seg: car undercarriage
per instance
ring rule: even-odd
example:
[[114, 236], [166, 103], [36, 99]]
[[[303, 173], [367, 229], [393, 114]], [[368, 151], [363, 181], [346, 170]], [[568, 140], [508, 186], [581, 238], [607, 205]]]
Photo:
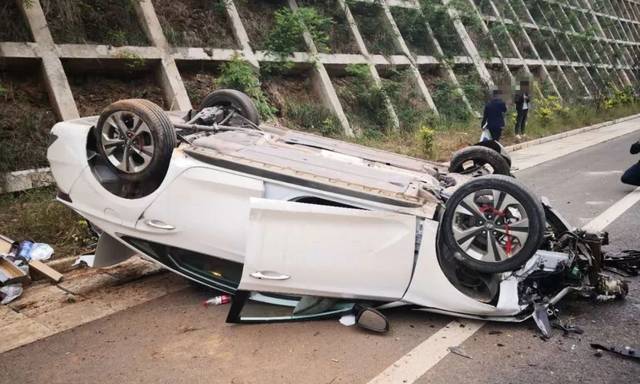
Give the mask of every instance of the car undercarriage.
[[629, 292], [625, 283], [602, 272], [606, 259], [600, 248], [609, 241], [606, 233], [589, 233], [572, 227], [547, 203], [510, 175], [510, 158], [499, 149], [481, 146], [455, 154], [449, 170], [443, 165], [305, 133], [260, 124], [257, 111], [248, 97], [236, 91], [220, 90], [209, 95], [197, 111], [167, 113], [146, 100], [122, 100], [111, 105], [98, 117], [60, 123], [53, 128], [48, 157], [59, 188], [59, 200], [89, 220], [101, 232], [94, 266], [106, 266], [138, 253], [193, 281], [234, 296], [228, 322], [259, 322], [305, 320], [355, 314], [359, 324], [381, 332], [389, 328], [380, 310], [403, 307], [464, 317], [501, 321], [521, 321], [533, 317], [543, 334], [549, 335], [548, 316], [554, 304], [571, 292], [593, 297], [622, 298]]

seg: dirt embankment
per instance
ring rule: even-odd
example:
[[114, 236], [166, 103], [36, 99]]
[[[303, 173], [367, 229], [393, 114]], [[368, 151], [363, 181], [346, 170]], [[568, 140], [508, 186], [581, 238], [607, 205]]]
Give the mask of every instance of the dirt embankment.
[[0, 5], [0, 41], [8, 41], [15, 42], [32, 41], [31, 35], [29, 30], [27, 27], [23, 17], [19, 10], [15, 1], [3, 1]]
[[[44, 86], [38, 78], [27, 72], [0, 72], [0, 173], [46, 166], [46, 152], [49, 131], [56, 121], [56, 117], [50, 106], [48, 96]], [[37, 73], [37, 69], [33, 67], [33, 71]]]
[[154, 0], [153, 3], [165, 35], [170, 43], [175, 46], [212, 47], [217, 48], [237, 48], [225, 6], [224, 0]]
[[152, 73], [135, 73], [127, 76], [123, 75], [113, 75], [109, 76], [92, 74], [69, 76], [69, 80], [80, 115], [85, 116], [97, 115], [106, 107], [111, 103], [121, 99], [138, 98], [147, 99], [163, 107], [166, 107], [161, 88], [158, 86]]

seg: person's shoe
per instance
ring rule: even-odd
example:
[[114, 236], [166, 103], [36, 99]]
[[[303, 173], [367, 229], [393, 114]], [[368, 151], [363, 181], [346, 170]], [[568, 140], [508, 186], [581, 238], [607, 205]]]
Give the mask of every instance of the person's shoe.
[[518, 134], [516, 134], [516, 141], [519, 142], [520, 142], [522, 137]]

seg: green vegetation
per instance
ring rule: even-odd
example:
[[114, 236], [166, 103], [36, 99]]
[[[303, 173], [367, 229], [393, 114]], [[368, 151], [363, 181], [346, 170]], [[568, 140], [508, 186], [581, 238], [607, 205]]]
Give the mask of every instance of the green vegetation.
[[51, 187], [32, 190], [20, 193], [0, 195], [0, 233], [17, 241], [28, 239], [37, 242], [49, 243], [54, 249], [55, 257], [76, 256], [86, 251], [89, 245], [93, 244], [96, 240], [90, 233], [87, 222], [72, 210], [55, 200], [55, 189]]
[[120, 59], [126, 60], [125, 64], [128, 69], [132, 71], [137, 71], [145, 68], [146, 64], [146, 60], [140, 56], [133, 52], [127, 50], [123, 50], [118, 53], [116, 57]]
[[342, 128], [339, 121], [331, 111], [317, 104], [309, 103], [303, 103], [292, 101], [285, 103], [282, 113], [293, 125], [289, 127], [318, 133], [322, 135], [332, 137], [339, 136], [342, 132]]
[[232, 60], [223, 64], [221, 70], [220, 75], [217, 80], [217, 85], [221, 88], [230, 88], [239, 90], [245, 93], [251, 97], [255, 103], [263, 119], [268, 119], [273, 118], [276, 111], [270, 104], [262, 89], [258, 71], [247, 62], [238, 57], [234, 57]]
[[464, 105], [461, 92], [450, 81], [443, 79], [438, 79], [435, 82], [431, 95], [438, 109], [439, 114], [444, 121], [453, 122], [468, 121], [471, 117], [471, 113]]
[[461, 21], [481, 56], [487, 59], [497, 56], [497, 53], [491, 41], [491, 36], [483, 30], [483, 21], [475, 10], [471, 7], [467, 0], [451, 0], [448, 5], [457, 11], [457, 19]]
[[359, 49], [355, 41], [350, 27], [345, 14], [337, 0], [299, 0], [297, 4], [307, 7], [312, 7], [318, 14], [331, 20], [329, 31], [328, 50], [333, 53], [359, 53]]
[[445, 56], [449, 57], [459, 55], [464, 55], [465, 51], [463, 47], [458, 34], [454, 27], [453, 22], [445, 6], [443, 6], [440, 0], [420, 0], [420, 4], [422, 11], [426, 18], [431, 28], [443, 51]]
[[378, 137], [392, 127], [391, 117], [385, 103], [385, 95], [383, 89], [375, 84], [370, 74], [368, 66], [364, 64], [353, 64], [347, 66], [345, 69], [347, 76], [336, 80], [337, 91], [350, 122], [356, 130], [361, 131], [363, 135], [370, 137]]
[[[526, 131], [528, 140], [551, 135], [573, 129], [619, 118], [640, 112], [640, 101], [628, 90], [619, 91], [605, 98], [575, 105], [564, 104], [556, 96], [549, 96], [534, 100], [534, 108], [528, 122]], [[363, 144], [408, 155], [443, 161], [447, 160], [452, 152], [465, 146], [475, 143], [480, 135], [480, 121], [470, 116], [465, 120], [450, 120], [445, 115], [440, 118], [426, 122], [423, 126], [412, 132], [390, 132], [372, 137], [368, 136], [357, 137], [356, 141]], [[515, 111], [510, 106], [507, 118], [507, 124], [502, 141], [506, 145], [514, 143], [515, 139], [513, 131], [515, 119]], [[434, 132], [426, 134], [424, 130], [430, 130]], [[463, 105], [456, 104], [461, 110]]]
[[410, 68], [402, 69], [393, 68], [382, 80], [382, 90], [389, 98], [397, 115], [400, 125], [400, 130], [412, 132], [421, 127], [428, 122], [434, 120], [434, 114], [429, 108], [423, 96], [419, 91], [414, 76]]
[[301, 7], [294, 11], [287, 8], [283, 8], [275, 12], [275, 21], [266, 39], [266, 47], [268, 51], [275, 53], [284, 58], [292, 54], [297, 51], [306, 51], [305, 43], [303, 37], [303, 33], [306, 27], [313, 39], [319, 51], [328, 51], [329, 32], [332, 22], [330, 18], [320, 15], [315, 8], [307, 7]]
[[475, 68], [465, 66], [463, 67], [458, 66], [454, 68], [454, 70], [457, 79], [463, 92], [471, 104], [475, 111], [482, 111], [488, 95], [488, 90], [480, 78]]
[[419, 10], [399, 7], [392, 7], [391, 12], [405, 42], [408, 46], [411, 52], [421, 55], [436, 55], [436, 50], [432, 42], [432, 37], [429, 32], [427, 26], [427, 21], [424, 16], [420, 14]]
[[360, 32], [367, 45], [369, 52], [375, 54], [390, 55], [402, 53], [396, 43], [396, 35], [385, 15], [384, 11], [378, 0], [371, 3], [359, 2], [348, 0], [347, 3], [358, 26]]
[[422, 153], [428, 156], [432, 154], [434, 149], [436, 131], [433, 129], [423, 124], [417, 131], [416, 137], [417, 137], [418, 144]]

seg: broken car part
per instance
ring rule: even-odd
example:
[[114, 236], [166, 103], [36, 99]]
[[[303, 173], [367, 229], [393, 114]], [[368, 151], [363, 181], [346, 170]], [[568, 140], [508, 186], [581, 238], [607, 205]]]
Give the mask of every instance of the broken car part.
[[389, 329], [389, 322], [387, 318], [379, 311], [373, 308], [369, 307], [363, 307], [358, 310], [356, 315], [355, 322], [358, 327], [365, 329], [369, 331], [380, 333], [386, 333]]
[[636, 348], [628, 346], [619, 347], [613, 346], [603, 346], [602, 344], [592, 343], [590, 345], [593, 349], [606, 351], [640, 362], [640, 351]]

